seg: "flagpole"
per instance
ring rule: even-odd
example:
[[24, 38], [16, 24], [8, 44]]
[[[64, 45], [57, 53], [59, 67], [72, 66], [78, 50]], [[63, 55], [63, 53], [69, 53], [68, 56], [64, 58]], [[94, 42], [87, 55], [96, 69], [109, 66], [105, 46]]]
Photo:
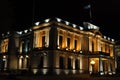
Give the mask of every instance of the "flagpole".
[[89, 4], [83, 8], [89, 11], [88, 14], [89, 12], [89, 21], [92, 22], [92, 11], [91, 4]]
[[89, 14], [90, 18], [90, 22], [92, 22], [92, 12], [91, 5], [90, 3]]
[[34, 26], [35, 16], [35, 0], [33, 0], [33, 8], [32, 12], [33, 10], [32, 15], [32, 23]]

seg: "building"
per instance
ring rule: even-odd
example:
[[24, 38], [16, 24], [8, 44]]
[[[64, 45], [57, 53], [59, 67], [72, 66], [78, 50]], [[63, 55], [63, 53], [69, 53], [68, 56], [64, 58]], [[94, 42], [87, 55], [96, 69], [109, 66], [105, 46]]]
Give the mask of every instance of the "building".
[[36, 22], [34, 26], [29, 29], [27, 29], [23, 31], [19, 31], [9, 32], [5, 34], [2, 34], [2, 36], [0, 40], [0, 69], [3, 70], [29, 70], [33, 72], [35, 74], [39, 73], [42, 74], [51, 74], [51, 73], [59, 75], [60, 74], [69, 74], [94, 73], [98, 73], [101, 75], [108, 74], [113, 75], [111, 74], [115, 74], [115, 64], [114, 47], [114, 43], [115, 45], [114, 39], [108, 38], [110, 37], [103, 36], [98, 27], [88, 22], [84, 22], [83, 25], [85, 26], [79, 26], [75, 24], [73, 24], [67, 21], [62, 20], [59, 18], [51, 18], [40, 22]]
[[116, 41], [115, 48], [115, 54], [116, 66], [115, 64], [116, 69], [116, 73], [119, 74], [120, 74], [120, 41]]

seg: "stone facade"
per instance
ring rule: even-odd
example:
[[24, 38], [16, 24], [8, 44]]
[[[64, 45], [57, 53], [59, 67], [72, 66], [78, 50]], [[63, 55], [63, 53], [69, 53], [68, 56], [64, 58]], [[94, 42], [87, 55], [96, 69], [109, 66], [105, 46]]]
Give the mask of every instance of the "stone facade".
[[84, 26], [82, 27], [71, 23], [67, 21], [62, 20], [58, 18], [53, 18], [55, 19], [47, 19], [41, 22], [36, 22], [34, 26], [31, 28], [27, 30], [21, 31], [16, 31], [5, 34], [2, 34], [2, 36], [0, 40], [0, 69], [3, 70], [29, 70], [33, 72], [35, 74], [40, 73], [46, 75], [44, 74], [49, 74], [53, 73], [58, 75], [61, 74], [69, 74], [94, 73], [98, 73], [102, 75], [107, 74], [115, 74], [115, 64], [114, 47], [114, 43], [115, 45], [114, 39], [108, 38], [110, 37], [103, 36], [98, 27], [88, 22], [84, 22]]

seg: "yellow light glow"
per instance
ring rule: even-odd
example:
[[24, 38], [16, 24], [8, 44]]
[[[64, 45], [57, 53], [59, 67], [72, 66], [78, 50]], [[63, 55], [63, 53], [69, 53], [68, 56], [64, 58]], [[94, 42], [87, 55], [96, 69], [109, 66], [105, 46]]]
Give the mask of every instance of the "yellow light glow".
[[90, 63], [90, 64], [94, 65], [95, 63], [96, 62], [92, 60]]

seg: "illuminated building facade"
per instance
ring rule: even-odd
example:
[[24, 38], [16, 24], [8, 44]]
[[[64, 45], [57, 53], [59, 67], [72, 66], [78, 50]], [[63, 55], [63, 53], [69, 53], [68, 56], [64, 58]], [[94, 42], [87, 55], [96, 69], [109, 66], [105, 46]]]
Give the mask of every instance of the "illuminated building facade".
[[120, 74], [120, 41], [116, 41], [115, 49], [115, 53], [116, 65], [115, 64], [116, 69], [116, 73], [119, 74]]
[[17, 31], [5, 34], [2, 34], [2, 37], [0, 41], [0, 65], [1, 63], [0, 69], [3, 70], [31, 70], [34, 74], [38, 73], [43, 74], [49, 74], [53, 73], [58, 75], [61, 74], [68, 74], [93, 73], [98, 73], [101, 75], [108, 74], [113, 75], [111, 74], [115, 74], [115, 64], [114, 47], [114, 43], [115, 45], [114, 39], [108, 38], [110, 37], [103, 36], [98, 27], [88, 22], [83, 22], [84, 26], [82, 27], [75, 24], [73, 24], [67, 21], [62, 20], [58, 18], [53, 18], [55, 19], [47, 19], [42, 22], [36, 22], [34, 26], [31, 28], [27, 30], [21, 31]]

